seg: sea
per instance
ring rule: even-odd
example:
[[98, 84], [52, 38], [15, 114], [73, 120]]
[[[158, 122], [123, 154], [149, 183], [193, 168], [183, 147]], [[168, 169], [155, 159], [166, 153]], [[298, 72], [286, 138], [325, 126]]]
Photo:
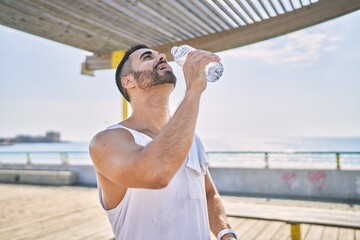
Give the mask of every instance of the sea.
[[[227, 139], [202, 139], [211, 166], [247, 167], [260, 168], [266, 167], [279, 168], [314, 168], [337, 169], [337, 157], [340, 161], [341, 169], [348, 170], [360, 170], [360, 137], [284, 137], [252, 138]], [[65, 162], [69, 164], [92, 164], [90, 158], [88, 151], [89, 145], [88, 141], [68, 141], [59, 143], [24, 143], [4, 146], [0, 146], [0, 164], [21, 164], [29, 162], [33, 164], [60, 164]]]

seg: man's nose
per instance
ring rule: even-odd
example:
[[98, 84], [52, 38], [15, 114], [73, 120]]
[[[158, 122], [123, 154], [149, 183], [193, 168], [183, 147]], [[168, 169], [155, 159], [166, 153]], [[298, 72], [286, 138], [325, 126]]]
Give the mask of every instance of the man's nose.
[[162, 61], [167, 62], [167, 59], [165, 54], [163, 53], [159, 53], [157, 57], [157, 62], [164, 62]]

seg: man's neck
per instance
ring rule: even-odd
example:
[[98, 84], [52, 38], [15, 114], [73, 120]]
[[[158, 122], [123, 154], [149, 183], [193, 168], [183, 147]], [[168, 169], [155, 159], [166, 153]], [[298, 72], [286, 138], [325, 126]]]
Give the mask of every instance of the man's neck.
[[167, 97], [159, 97], [149, 96], [131, 104], [133, 111], [131, 117], [122, 123], [125, 125], [148, 135], [153, 138], [158, 134], [163, 127], [167, 124], [170, 119], [169, 98]]

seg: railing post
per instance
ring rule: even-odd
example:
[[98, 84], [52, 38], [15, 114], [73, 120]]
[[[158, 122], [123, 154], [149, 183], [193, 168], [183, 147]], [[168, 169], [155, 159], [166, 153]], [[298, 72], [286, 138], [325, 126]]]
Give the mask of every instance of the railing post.
[[268, 153], [266, 151], [265, 154], [265, 168], [268, 169], [269, 167], [268, 157]]
[[69, 161], [68, 154], [65, 152], [61, 152], [60, 155], [61, 160], [61, 164], [66, 165], [68, 165]]
[[290, 223], [291, 225], [291, 240], [301, 240], [301, 233], [300, 224], [298, 223]]
[[28, 151], [26, 154], [27, 164], [30, 165], [31, 165], [31, 159], [30, 154]]
[[340, 153], [336, 153], [336, 164], [337, 170], [340, 170]]

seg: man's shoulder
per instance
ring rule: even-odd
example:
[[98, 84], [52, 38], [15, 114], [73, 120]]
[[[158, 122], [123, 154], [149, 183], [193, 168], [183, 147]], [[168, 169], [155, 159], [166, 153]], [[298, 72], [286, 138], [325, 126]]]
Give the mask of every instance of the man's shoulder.
[[113, 158], [114, 155], [118, 155], [121, 152], [125, 152], [134, 142], [131, 134], [127, 130], [119, 128], [120, 129], [108, 129], [101, 131], [94, 136], [90, 143], [89, 147], [89, 151], [92, 161], [97, 169], [101, 164], [108, 162], [108, 160]]
[[131, 133], [127, 130], [123, 128], [108, 128], [97, 133], [92, 139], [90, 143], [90, 150], [92, 149], [96, 149], [102, 146], [115, 144], [115, 145], [119, 143], [119, 142], [130, 141], [133, 139]]

